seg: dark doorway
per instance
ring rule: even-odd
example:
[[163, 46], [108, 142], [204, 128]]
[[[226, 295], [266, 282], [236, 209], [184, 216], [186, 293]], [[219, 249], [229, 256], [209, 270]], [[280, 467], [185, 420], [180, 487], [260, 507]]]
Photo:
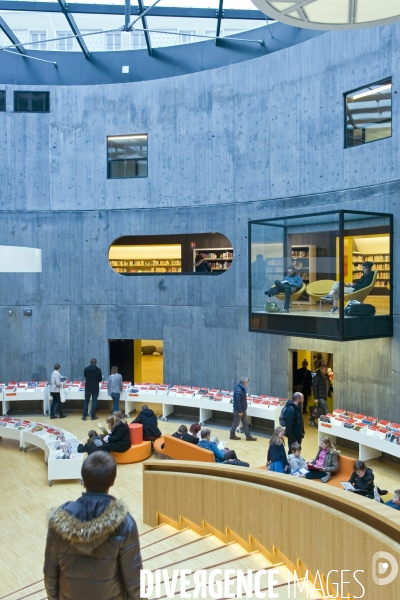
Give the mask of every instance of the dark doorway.
[[109, 340], [110, 371], [112, 366], [117, 366], [120, 374], [122, 375], [124, 381], [134, 381], [134, 347], [133, 340]]

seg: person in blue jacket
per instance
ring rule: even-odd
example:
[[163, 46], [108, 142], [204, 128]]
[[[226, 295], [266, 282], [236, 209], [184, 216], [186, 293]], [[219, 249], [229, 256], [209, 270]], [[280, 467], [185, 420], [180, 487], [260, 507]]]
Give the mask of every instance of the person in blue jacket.
[[400, 510], [400, 489], [396, 490], [394, 492], [393, 498], [389, 501], [384, 504], [387, 506], [393, 508], [397, 510]]
[[201, 439], [197, 446], [212, 451], [215, 457], [215, 462], [221, 463], [231, 459], [238, 460], [236, 454], [234, 450], [229, 450], [219, 449], [217, 444], [211, 441], [211, 430], [207, 428], [203, 428], [201, 432]]
[[234, 391], [233, 404], [233, 414], [234, 418], [230, 432], [230, 440], [240, 440], [241, 438], [236, 435], [236, 430], [239, 425], [240, 421], [242, 421], [243, 428], [247, 441], [256, 441], [257, 439], [250, 434], [246, 411], [247, 411], [247, 402], [246, 391], [249, 381], [249, 377], [242, 377]]
[[296, 272], [293, 266], [289, 266], [287, 270], [287, 274], [282, 281], [277, 280], [273, 283], [275, 285], [265, 292], [265, 296], [266, 295], [270, 297], [275, 295], [279, 293], [285, 293], [284, 311], [289, 313], [290, 300], [290, 296], [295, 292], [300, 289], [303, 285], [303, 280], [301, 276], [296, 274]]
[[270, 471], [282, 473], [289, 473], [289, 465], [285, 449], [284, 434], [285, 436], [285, 428], [280, 426], [275, 429], [275, 430], [270, 440], [267, 458], [267, 463], [269, 463]]

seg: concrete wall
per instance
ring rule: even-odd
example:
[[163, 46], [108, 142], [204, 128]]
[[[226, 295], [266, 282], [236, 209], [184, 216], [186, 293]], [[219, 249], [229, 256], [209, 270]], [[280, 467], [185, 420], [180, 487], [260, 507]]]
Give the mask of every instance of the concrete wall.
[[[0, 379], [49, 378], [55, 360], [61, 363], [63, 374], [78, 378], [93, 355], [106, 374], [108, 369], [108, 338], [164, 339], [164, 379], [170, 383], [188, 383], [231, 388], [242, 374], [250, 375], [250, 392], [288, 394], [289, 349], [334, 352], [336, 403], [400, 421], [399, 325], [399, 295], [394, 281], [395, 338], [343, 343], [252, 333], [248, 332], [247, 220], [341, 208], [395, 213], [394, 270], [398, 268], [399, 239], [396, 233], [399, 216], [400, 162], [397, 95], [393, 94], [394, 137], [361, 147], [343, 150], [343, 92], [392, 75], [395, 91], [399, 66], [399, 24], [382, 28], [343, 33], [330, 33], [272, 55], [211, 71], [158, 81], [109, 86], [51, 87], [51, 113], [43, 115], [0, 113], [4, 141], [0, 151], [1, 244], [40, 247], [43, 251], [43, 274], [1, 274], [0, 332], [3, 354]], [[119, 236], [220, 231], [232, 241], [236, 257], [230, 270], [219, 277], [174, 276], [122, 277], [107, 265], [108, 245]], [[149, 175], [148, 179], [106, 180], [106, 135], [148, 132], [149, 136]], [[23, 316], [23, 306], [33, 306], [33, 317]]]

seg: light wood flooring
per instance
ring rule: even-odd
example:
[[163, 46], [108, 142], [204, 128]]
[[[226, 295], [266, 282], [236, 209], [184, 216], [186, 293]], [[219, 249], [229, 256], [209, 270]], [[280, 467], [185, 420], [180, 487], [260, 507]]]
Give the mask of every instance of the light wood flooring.
[[[82, 489], [78, 481], [55, 481], [50, 488], [47, 479], [47, 471], [43, 451], [37, 448], [30, 447], [27, 453], [20, 452], [17, 441], [2, 439], [0, 443], [0, 467], [2, 487], [1, 502], [1, 526], [0, 549], [4, 567], [0, 581], [0, 596], [41, 580], [46, 534], [46, 514], [49, 508], [80, 496]], [[137, 522], [140, 534], [150, 529], [143, 521], [142, 500], [142, 464], [119, 465], [116, 483], [110, 492], [117, 497], [124, 499]], [[265, 464], [268, 447], [268, 437], [262, 434], [256, 442], [246, 442], [243, 435], [241, 441], [229, 441], [228, 446], [236, 451], [239, 458], [250, 463], [252, 468]], [[368, 463], [373, 468], [378, 486], [392, 490], [400, 488], [400, 466], [383, 461], [373, 460]], [[84, 441], [91, 426], [91, 421], [82, 422], [80, 411], [75, 411], [63, 421], [51, 421], [55, 425], [62, 424], [63, 428], [75, 434]], [[303, 445], [303, 456], [307, 459], [314, 457], [317, 450], [317, 429], [310, 427], [306, 420], [306, 435]], [[210, 426], [220, 440], [228, 440], [230, 431], [225, 427], [219, 427], [211, 422]], [[165, 433], [173, 433], [179, 426], [178, 422], [159, 422], [160, 429]], [[355, 453], [343, 448], [343, 454], [356, 458]], [[104, 423], [107, 413], [99, 413], [99, 420]], [[50, 422], [48, 418], [39, 418], [35, 417], [35, 421]], [[153, 405], [154, 410], [160, 415], [161, 406]], [[155, 460], [153, 455], [149, 460]]]

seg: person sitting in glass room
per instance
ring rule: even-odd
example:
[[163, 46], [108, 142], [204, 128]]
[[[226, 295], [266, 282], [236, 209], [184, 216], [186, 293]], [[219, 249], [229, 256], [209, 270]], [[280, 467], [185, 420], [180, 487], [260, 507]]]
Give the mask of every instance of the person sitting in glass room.
[[211, 271], [211, 267], [207, 260], [206, 259], [206, 255], [204, 254], [199, 253], [196, 255], [195, 264], [195, 271], [198, 272], [205, 272], [210, 273]]
[[[362, 268], [363, 276], [354, 283], [345, 283], [344, 288], [344, 294], [349, 294], [362, 289], [369, 286], [373, 282], [374, 273], [371, 269], [375, 262], [362, 262]], [[339, 282], [335, 282], [333, 286], [331, 291], [320, 299], [325, 300], [333, 302], [333, 306], [330, 312], [334, 313], [338, 310], [339, 292]]]
[[296, 274], [296, 272], [293, 266], [289, 266], [287, 270], [287, 276], [281, 281], [277, 280], [274, 282], [274, 286], [265, 292], [265, 295], [271, 297], [279, 293], [285, 293], [284, 311], [289, 313], [290, 300], [290, 296], [299, 289], [303, 286], [303, 281], [301, 276]]

